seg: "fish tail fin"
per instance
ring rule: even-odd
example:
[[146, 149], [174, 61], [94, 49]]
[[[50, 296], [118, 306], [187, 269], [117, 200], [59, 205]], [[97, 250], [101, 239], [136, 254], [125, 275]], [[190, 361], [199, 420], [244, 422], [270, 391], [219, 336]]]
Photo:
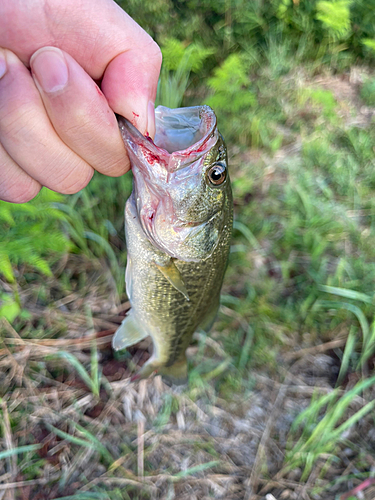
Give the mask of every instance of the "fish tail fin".
[[162, 375], [163, 380], [168, 384], [182, 385], [188, 383], [188, 377], [187, 360], [185, 354], [183, 356], [170, 366], [164, 366], [158, 369], [157, 373]]
[[187, 383], [188, 379], [187, 364], [186, 356], [176, 362], [172, 365], [168, 367], [155, 360], [152, 358], [142, 366], [142, 367], [136, 374], [132, 376], [131, 381], [136, 381], [147, 378], [155, 371], [158, 375], [162, 375], [163, 381], [167, 383], [167, 385], [175, 384], [176, 385], [181, 385]]
[[132, 382], [144, 379], [148, 377], [159, 368], [159, 365], [152, 362], [148, 361], [131, 377], [131, 382]]
[[126, 318], [122, 322], [120, 326], [115, 333], [112, 342], [112, 346], [114, 350], [118, 351], [135, 344], [139, 342], [148, 336], [142, 329], [138, 324], [131, 311]]

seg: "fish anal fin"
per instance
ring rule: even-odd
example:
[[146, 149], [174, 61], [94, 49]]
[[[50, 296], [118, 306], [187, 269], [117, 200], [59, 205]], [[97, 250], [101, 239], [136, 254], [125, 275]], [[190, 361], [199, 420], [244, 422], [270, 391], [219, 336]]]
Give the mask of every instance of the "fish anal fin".
[[158, 269], [174, 288], [178, 290], [189, 302], [190, 299], [186, 287], [180, 272], [171, 258], [170, 261], [165, 265], [160, 265], [156, 263], [155, 264]]
[[130, 311], [128, 316], [123, 320], [120, 326], [116, 331], [112, 340], [112, 346], [114, 350], [118, 351], [135, 344], [139, 342], [148, 336], [139, 326], [136, 320]]

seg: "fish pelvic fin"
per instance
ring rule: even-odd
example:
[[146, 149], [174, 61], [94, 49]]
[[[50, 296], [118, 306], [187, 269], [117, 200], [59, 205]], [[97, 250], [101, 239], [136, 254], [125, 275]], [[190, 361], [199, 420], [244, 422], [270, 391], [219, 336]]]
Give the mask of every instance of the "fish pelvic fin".
[[128, 316], [123, 320], [120, 326], [116, 331], [112, 340], [112, 346], [115, 351], [118, 351], [135, 344], [139, 342], [148, 336], [148, 333], [143, 331], [140, 327], [135, 319], [133, 314], [130, 312]]
[[188, 301], [190, 301], [186, 287], [180, 272], [171, 258], [166, 265], [160, 265], [156, 263], [155, 264], [158, 269], [174, 288], [178, 290], [186, 299]]

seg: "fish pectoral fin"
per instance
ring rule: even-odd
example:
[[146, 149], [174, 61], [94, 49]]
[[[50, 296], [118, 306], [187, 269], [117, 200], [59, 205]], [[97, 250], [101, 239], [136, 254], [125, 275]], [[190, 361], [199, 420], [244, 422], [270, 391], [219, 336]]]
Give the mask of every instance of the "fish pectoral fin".
[[135, 344], [139, 342], [148, 336], [139, 326], [130, 311], [128, 316], [123, 320], [120, 326], [116, 331], [112, 340], [112, 346], [114, 350], [118, 351]]
[[171, 258], [167, 265], [160, 265], [156, 263], [155, 264], [158, 269], [175, 289], [176, 289], [185, 297], [187, 301], [190, 301], [187, 290], [180, 272]]

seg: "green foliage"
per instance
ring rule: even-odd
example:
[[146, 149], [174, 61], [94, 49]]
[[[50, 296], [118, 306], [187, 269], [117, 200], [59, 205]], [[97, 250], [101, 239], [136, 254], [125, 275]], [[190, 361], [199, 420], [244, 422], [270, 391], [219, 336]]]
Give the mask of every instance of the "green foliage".
[[0, 318], [5, 318], [11, 325], [15, 319], [21, 312], [21, 308], [17, 300], [8, 294], [2, 293], [4, 294], [0, 294]]
[[304, 469], [301, 480], [305, 481], [308, 477], [316, 460], [323, 454], [330, 454], [335, 455], [338, 451], [338, 446], [342, 442], [344, 432], [352, 426], [358, 423], [365, 415], [373, 410], [375, 406], [375, 401], [371, 401], [357, 411], [348, 416], [348, 411], [353, 399], [375, 383], [375, 376], [366, 380], [359, 382], [349, 391], [340, 398], [337, 389], [324, 396], [315, 397], [307, 409], [300, 413], [293, 423], [291, 430], [291, 436], [300, 430], [301, 434], [298, 441], [286, 456], [286, 470], [292, 470], [303, 465]]
[[36, 444], [34, 445], [29, 445], [23, 446], [16, 448], [11, 449], [1, 452], [0, 453], [0, 460], [3, 460], [8, 457], [25, 453], [35, 451], [41, 448], [43, 446], [40, 444]]
[[0, 249], [0, 272], [8, 282], [14, 283], [18, 266], [25, 265], [32, 269], [36, 270], [47, 276], [52, 276], [50, 265], [70, 248], [69, 239], [61, 232], [61, 221], [65, 218], [60, 211], [53, 207], [53, 203], [61, 201], [64, 197], [44, 188], [39, 195], [30, 203], [18, 205], [0, 201], [0, 238], [2, 243]]
[[346, 38], [350, 35], [351, 31], [350, 12], [349, 7], [353, 0], [336, 0], [328, 1], [322, 0], [317, 2], [316, 7], [317, 11], [316, 18], [322, 22], [324, 29], [328, 31], [328, 36], [334, 41], [338, 41]]
[[208, 100], [208, 104], [220, 113], [220, 112], [237, 114], [242, 109], [246, 109], [252, 106], [257, 102], [255, 96], [250, 89], [250, 80], [243, 61], [238, 54], [233, 54], [226, 59], [222, 65], [214, 71], [214, 76], [208, 80], [208, 87], [215, 92]]
[[[187, 46], [178, 40], [173, 38], [167, 38], [163, 43], [161, 47], [163, 58], [163, 64], [166, 70], [171, 71], [177, 71], [181, 65], [187, 65], [191, 71], [196, 73], [201, 69], [206, 58], [214, 53], [214, 49], [205, 47], [198, 43], [192, 43], [187, 45]], [[187, 60], [187, 62], [183, 61]]]
[[83, 438], [75, 436], [69, 433], [63, 431], [47, 423], [46, 422], [46, 426], [59, 437], [81, 447], [91, 449], [97, 452], [109, 466], [115, 461], [105, 446], [101, 443], [97, 437], [92, 434], [88, 429], [80, 425], [76, 422], [70, 421], [71, 425], [75, 431], [83, 436]]
[[[360, 93], [361, 98], [362, 98], [366, 105], [371, 106], [375, 106], [375, 79], [367, 79], [363, 84]], [[374, 51], [375, 49], [375, 41], [374, 43]]]
[[308, 88], [303, 90], [301, 94], [302, 100], [309, 100], [313, 108], [317, 108], [325, 117], [333, 123], [337, 121], [336, 108], [337, 110], [337, 102], [333, 95], [331, 91], [322, 89], [314, 89]]
[[251, 89], [251, 83], [244, 60], [237, 54], [231, 54], [220, 67], [215, 69], [214, 74], [208, 81], [208, 85], [212, 92], [212, 95], [204, 101], [213, 108], [217, 115], [220, 126], [225, 136], [229, 138], [235, 135], [248, 137], [252, 131], [252, 124], [249, 112], [257, 103], [255, 95]]
[[91, 348], [91, 369], [89, 373], [76, 357], [72, 354], [68, 352], [62, 351], [56, 353], [55, 357], [66, 361], [76, 370], [82, 380], [95, 396], [98, 397], [99, 395], [101, 383], [101, 374], [99, 370], [98, 363], [98, 356], [96, 342], [93, 342]]
[[[121, 0], [120, 5], [163, 46], [165, 39], [172, 38], [200, 43], [205, 47], [215, 47], [215, 57], [218, 62], [225, 60], [231, 53], [239, 51], [250, 56], [257, 64], [262, 64], [270, 39], [274, 38], [283, 40], [287, 39], [294, 59], [306, 61], [324, 57], [328, 60], [335, 59], [338, 52], [345, 51], [340, 57], [345, 65], [359, 57], [365, 58], [372, 57], [364, 40], [373, 40], [375, 36], [375, 0], [316, 0], [295, 2], [291, 0], [254, 1], [238, 0], [215, 2], [214, 0], [178, 2], [163, 0], [145, 4], [139, 0], [131, 0], [125, 3]], [[207, 75], [214, 65], [214, 59], [210, 59], [209, 64], [202, 68], [201, 75]], [[345, 48], [341, 45], [345, 40]]]
[[375, 51], [375, 40], [371, 39], [362, 39], [362, 43], [371, 50], [374, 51]]
[[[130, 196], [132, 182], [130, 173], [119, 178], [110, 178], [95, 172], [94, 178], [86, 188], [74, 195], [64, 198], [64, 202], [57, 202], [53, 204], [54, 208], [59, 210], [62, 215], [62, 225], [66, 234], [74, 244], [74, 251], [86, 255], [89, 259], [104, 258], [108, 261], [110, 270], [119, 292], [123, 290], [124, 267], [126, 256], [123, 232], [124, 221], [123, 212], [126, 200]], [[124, 252], [116, 253], [116, 245]]]
[[204, 47], [197, 43], [193, 43], [186, 46], [181, 42], [176, 39], [167, 39], [162, 46], [163, 62], [158, 88], [158, 93], [156, 103], [172, 108], [178, 107], [182, 105], [182, 101], [188, 85], [191, 72], [198, 72], [201, 68], [204, 62], [215, 50]]

